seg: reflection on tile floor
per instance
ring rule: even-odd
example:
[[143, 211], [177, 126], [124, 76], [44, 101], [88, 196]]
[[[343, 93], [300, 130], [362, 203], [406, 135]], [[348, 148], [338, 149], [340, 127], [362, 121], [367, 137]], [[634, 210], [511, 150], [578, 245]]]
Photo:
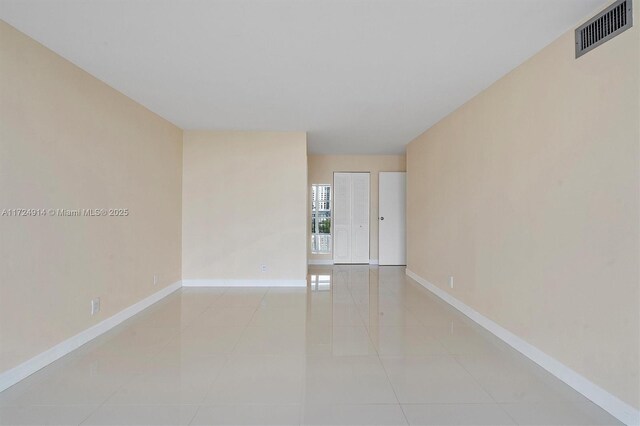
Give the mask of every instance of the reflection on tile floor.
[[118, 327], [0, 394], [0, 425], [38, 424], [89, 425], [111, 425], [314, 424], [318, 425], [359, 424], [501, 425], [512, 424], [550, 425], [619, 424], [614, 418], [449, 307], [404, 274], [404, 267], [322, 266], [311, 267], [308, 289], [277, 288], [182, 289]]

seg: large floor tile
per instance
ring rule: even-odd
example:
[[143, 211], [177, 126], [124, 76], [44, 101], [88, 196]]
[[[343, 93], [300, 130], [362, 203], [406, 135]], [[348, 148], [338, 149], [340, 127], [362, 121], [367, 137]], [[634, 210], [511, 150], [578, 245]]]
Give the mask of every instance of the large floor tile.
[[304, 379], [304, 358], [296, 356], [238, 356], [232, 358], [215, 380], [203, 403], [210, 405], [235, 404], [299, 404], [302, 400], [302, 390]]
[[122, 386], [122, 383], [80, 383], [46, 382], [41, 384], [35, 385], [26, 392], [21, 398], [16, 401], [18, 405], [24, 406], [37, 405], [99, 405], [103, 403], [115, 392]]
[[496, 401], [501, 403], [506, 402], [584, 402], [586, 399], [560, 380], [553, 378], [540, 367], [516, 353], [498, 353], [488, 354], [458, 356], [455, 357], [462, 365], [492, 397]]
[[376, 356], [332, 357], [320, 357], [308, 356], [306, 362], [305, 403], [334, 404], [361, 404], [396, 403], [397, 400], [380, 360]]
[[15, 406], [35, 404], [69, 404], [73, 405], [94, 404], [100, 404], [112, 393], [134, 376], [143, 373], [148, 367], [148, 361], [137, 359], [112, 355], [90, 353], [82, 357], [66, 357], [35, 373], [21, 382], [0, 393], [0, 406]]
[[241, 355], [304, 355], [306, 344], [306, 334], [304, 324], [292, 326], [247, 327], [242, 334], [235, 347], [233, 353]]
[[135, 320], [125, 327], [119, 328], [113, 333], [109, 333], [104, 340], [95, 345], [90, 344], [85, 348], [81, 348], [81, 353], [111, 356], [116, 356], [143, 359], [148, 359], [156, 355], [160, 349], [168, 343], [173, 338], [179, 335], [181, 327], [166, 327], [156, 328], [140, 327]]
[[146, 373], [150, 366], [150, 361], [156, 358], [163, 348], [158, 347], [157, 352], [148, 357], [129, 356], [128, 354], [121, 354], [114, 351], [102, 351], [90, 352], [85, 356], [72, 359], [62, 368], [50, 375], [48, 379], [69, 383], [75, 383], [79, 381], [113, 381], [124, 382], [134, 375]]
[[147, 376], [162, 377], [178, 377], [186, 379], [196, 376], [204, 378], [215, 378], [226, 366], [228, 362], [229, 356], [221, 355], [214, 355], [210, 356], [197, 354], [187, 354], [180, 352], [170, 352], [168, 351], [161, 354], [149, 361], [147, 369], [143, 377]]
[[558, 403], [506, 404], [503, 405], [504, 410], [520, 425], [545, 425], [549, 426], [560, 425], [590, 426], [601, 425], [620, 425], [621, 423], [591, 402], [583, 402], [579, 403]]
[[308, 292], [307, 288], [297, 288], [275, 287], [271, 287], [262, 300], [262, 305], [267, 307], [280, 306], [306, 306], [308, 299]]
[[377, 352], [369, 337], [367, 329], [363, 326], [348, 326], [342, 327], [336, 326], [332, 327], [324, 326], [309, 326], [306, 330], [306, 354], [318, 356], [376, 356]]
[[412, 305], [408, 306], [408, 311], [419, 321], [421, 325], [438, 330], [448, 330], [467, 325], [463, 315], [453, 310], [430, 304], [416, 306]]
[[94, 406], [52, 405], [50, 406], [8, 407], [0, 407], [0, 425], [5, 426], [20, 426], [25, 425], [34, 426], [57, 425], [78, 425], [90, 415], [98, 406]]
[[322, 405], [312, 404], [308, 404], [303, 407], [303, 415], [302, 424], [307, 425], [388, 425], [394, 426], [407, 424], [402, 410], [399, 404], [361, 404], [357, 405], [345, 404]]
[[305, 305], [269, 304], [270, 305], [261, 306], [256, 310], [248, 326], [262, 326], [281, 327], [304, 326], [307, 314]]
[[380, 356], [401, 356], [424, 355], [444, 355], [448, 353], [444, 346], [436, 339], [428, 335], [424, 327], [419, 326], [417, 327], [382, 327], [375, 329], [370, 328], [369, 332], [377, 350]]
[[213, 378], [195, 379], [185, 379], [178, 377], [169, 377], [165, 376], [161, 377], [146, 376], [144, 377], [137, 377], [115, 392], [104, 404], [111, 406], [139, 405], [198, 404], [202, 402], [213, 381]]
[[410, 425], [431, 425], [435, 426], [456, 425], [482, 425], [491, 426], [512, 425], [516, 424], [506, 412], [497, 404], [404, 404], [403, 409]]
[[269, 289], [264, 287], [236, 287], [234, 288], [228, 288], [225, 293], [214, 301], [213, 306], [224, 307], [249, 307], [258, 308]]
[[218, 289], [190, 289], [192, 290], [203, 290], [198, 292], [188, 291], [189, 289], [181, 289], [139, 315], [136, 322], [138, 326], [152, 328], [185, 326], [192, 322], [197, 316], [211, 306], [214, 302], [223, 292]]
[[283, 405], [261, 404], [245, 404], [239, 405], [234, 404], [228, 405], [201, 406], [191, 424], [195, 426], [222, 425], [280, 425], [284, 426], [289, 425], [296, 425], [300, 424], [300, 415], [301, 409], [299, 405], [295, 404]]
[[360, 305], [358, 309], [365, 324], [368, 328], [387, 327], [414, 327], [421, 326], [421, 322], [418, 320], [417, 316], [403, 306], [391, 306], [387, 307], [368, 304], [370, 305]]
[[134, 377], [120, 388], [106, 401], [105, 405], [151, 405], [174, 404], [198, 404], [202, 402], [214, 381], [227, 362], [226, 357], [185, 357], [170, 355], [166, 357], [160, 357], [153, 361], [153, 366], [148, 373]]
[[[6, 391], [7, 399], [0, 405], [19, 405], [23, 406], [36, 405], [99, 405], [106, 401], [111, 395], [133, 377], [141, 372], [143, 367], [136, 363], [131, 367], [129, 360], [121, 358], [113, 358], [113, 365], [107, 360], [94, 361], [82, 359], [62, 370], [57, 372], [46, 379], [33, 384], [26, 389], [16, 392], [11, 388]], [[5, 392], [1, 392], [0, 401], [3, 401]]]
[[360, 314], [358, 309], [354, 303], [348, 303], [334, 304], [331, 308], [327, 310], [325, 315], [319, 315], [314, 317], [310, 317], [309, 320], [313, 325], [340, 326], [364, 326], [365, 324]]
[[256, 311], [257, 307], [241, 305], [239, 306], [214, 305], [201, 314], [191, 323], [191, 327], [243, 327], [248, 325], [251, 321], [253, 316]]
[[489, 403], [493, 401], [489, 395], [480, 387], [472, 376], [458, 363], [450, 356], [401, 357], [384, 357], [382, 360], [398, 398], [401, 403]]
[[447, 352], [453, 355], [473, 355], [484, 354], [493, 355], [507, 347], [504, 343], [500, 342], [497, 338], [488, 334], [488, 332], [481, 330], [477, 327], [473, 327], [462, 323], [456, 323], [446, 327], [427, 327], [426, 332], [438, 340], [447, 350]]
[[198, 410], [198, 405], [135, 405], [133, 406], [102, 406], [87, 419], [82, 424], [82, 426], [154, 426], [159, 425], [168, 426], [177, 425], [175, 426], [188, 425]]
[[0, 393], [0, 407], [16, 406], [20, 406], [24, 401], [24, 396], [34, 384], [43, 381], [41, 380], [35, 381], [28, 377], [27, 378], [17, 383], [5, 390]]
[[185, 329], [158, 352], [159, 355], [170, 353], [181, 353], [187, 355], [209, 356], [213, 355], [228, 354], [233, 350], [245, 329], [243, 326], [190, 326]]

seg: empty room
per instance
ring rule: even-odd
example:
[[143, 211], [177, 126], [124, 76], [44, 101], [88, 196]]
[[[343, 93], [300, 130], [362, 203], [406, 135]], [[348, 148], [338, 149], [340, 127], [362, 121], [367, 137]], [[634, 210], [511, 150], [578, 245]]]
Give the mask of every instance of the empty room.
[[640, 3], [636, 0], [0, 0], [0, 425], [640, 425]]

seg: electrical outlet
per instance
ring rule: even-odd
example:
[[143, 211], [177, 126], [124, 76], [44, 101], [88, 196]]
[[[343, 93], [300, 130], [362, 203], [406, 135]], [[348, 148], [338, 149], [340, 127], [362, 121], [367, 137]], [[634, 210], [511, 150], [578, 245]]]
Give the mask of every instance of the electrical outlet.
[[449, 284], [451, 289], [455, 288], [454, 287], [454, 278], [453, 276], [449, 276]]
[[91, 300], [91, 314], [92, 316], [100, 312], [100, 297]]
[[261, 272], [266, 272], [267, 270], [267, 265], [265, 264], [261, 264], [260, 268]]
[[154, 286], [158, 284], [158, 274], [154, 274], [153, 277], [153, 282]]

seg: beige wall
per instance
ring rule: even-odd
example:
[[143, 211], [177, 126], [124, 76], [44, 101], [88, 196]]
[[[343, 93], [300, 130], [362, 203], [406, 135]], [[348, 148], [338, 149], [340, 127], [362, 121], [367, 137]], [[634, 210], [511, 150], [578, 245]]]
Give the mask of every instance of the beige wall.
[[[308, 168], [309, 183], [308, 192], [310, 197], [312, 184], [333, 184], [333, 172], [371, 172], [370, 191], [370, 259], [378, 261], [378, 172], [383, 171], [406, 171], [405, 155], [309, 155]], [[332, 254], [311, 254], [310, 240], [307, 244], [309, 260], [332, 260]], [[307, 228], [311, 230], [310, 206], [309, 202], [307, 218]]]
[[[298, 132], [234, 132], [186, 131], [184, 135], [183, 222], [183, 279], [274, 279], [306, 280], [306, 195], [307, 169], [306, 134]], [[262, 264], [267, 265], [266, 273], [259, 270]]]
[[[576, 61], [572, 30], [410, 143], [407, 150], [408, 188], [408, 268], [631, 405], [639, 407], [639, 301], [639, 269], [640, 97], [639, 76], [640, 37], [638, 25]], [[449, 275], [455, 276], [455, 289], [449, 289], [447, 285]]]
[[[129, 208], [128, 217], [0, 217], [0, 372], [5, 371], [116, 313], [168, 285], [180, 280], [181, 202], [181, 130], [147, 110], [6, 24], [0, 21], [0, 196], [0, 209], [21, 208]], [[90, 317], [90, 299], [101, 297], [101, 313]], [[153, 274], [159, 274], [159, 285], [153, 285]]]

